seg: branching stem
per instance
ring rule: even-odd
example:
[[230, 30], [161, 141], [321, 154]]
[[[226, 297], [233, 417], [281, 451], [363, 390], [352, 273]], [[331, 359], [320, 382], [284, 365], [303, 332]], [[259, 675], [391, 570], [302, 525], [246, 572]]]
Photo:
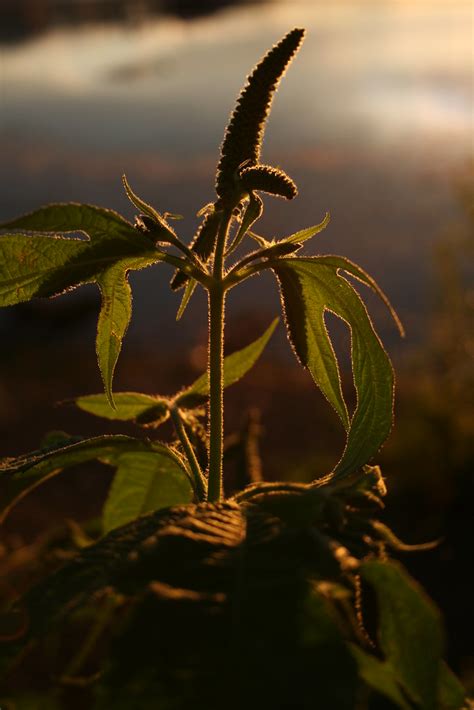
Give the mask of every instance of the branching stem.
[[224, 284], [227, 291], [250, 277], [257, 274], [266, 269], [271, 269], [277, 260], [278, 259], [265, 259], [265, 261], [260, 261], [256, 263], [249, 264], [242, 267], [238, 264], [230, 270], [225, 279]]
[[212, 277], [183, 258], [166, 252], [159, 252], [161, 260], [180, 269], [189, 276], [193, 278], [206, 288], [209, 287]]

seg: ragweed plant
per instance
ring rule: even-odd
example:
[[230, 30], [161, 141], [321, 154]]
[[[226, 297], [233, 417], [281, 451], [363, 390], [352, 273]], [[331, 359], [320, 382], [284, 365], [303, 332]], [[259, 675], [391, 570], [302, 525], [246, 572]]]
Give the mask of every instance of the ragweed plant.
[[[100, 536], [90, 539], [82, 535], [74, 559], [28, 591], [12, 608], [24, 621], [5, 646], [6, 667], [36, 644], [44, 648], [70, 624], [89, 623], [92, 627], [67, 664], [56, 658], [50, 670], [54, 678], [47, 696], [53, 707], [68, 707], [64, 686], [76, 681], [88, 686], [90, 708], [240, 708], [249, 704], [262, 708], [461, 708], [464, 692], [442, 661], [443, 639], [438, 613], [400, 566], [389, 559], [388, 548], [406, 548], [378, 519], [386, 489], [379, 468], [370, 464], [392, 427], [394, 380], [392, 366], [351, 278], [373, 290], [385, 302], [401, 333], [402, 327], [385, 294], [363, 269], [340, 255], [299, 256], [302, 246], [326, 227], [330, 217], [288, 236], [266, 239], [254, 231], [264, 208], [262, 193], [290, 200], [298, 194], [294, 181], [280, 168], [260, 162], [264, 127], [278, 83], [302, 43], [304, 30], [294, 29], [267, 53], [250, 74], [226, 129], [216, 176], [216, 199], [201, 210], [202, 223], [189, 246], [180, 238], [169, 213], [159, 211], [136, 195], [124, 176], [124, 188], [137, 213], [134, 223], [107, 209], [83, 204], [52, 204], [2, 225], [0, 275], [0, 305], [9, 306], [35, 298], [56, 296], [86, 283], [97, 283], [102, 299], [95, 346], [105, 393], [77, 396], [76, 406], [98, 417], [137, 423], [147, 436], [57, 437], [49, 447], [0, 464], [4, 488], [2, 517], [33, 488], [79, 463], [96, 459], [117, 470], [104, 505]], [[274, 274], [280, 290], [284, 323], [294, 352], [337, 414], [346, 432], [346, 446], [335, 468], [307, 484], [254, 481], [224, 501], [224, 388], [239, 380], [255, 364], [277, 325], [276, 319], [258, 340], [224, 358], [225, 306], [229, 292], [266, 269]], [[207, 293], [209, 318], [208, 371], [171, 398], [154, 393], [113, 392], [113, 374], [132, 312], [128, 272], [162, 263], [173, 266], [172, 290], [184, 289], [178, 319], [198, 287]], [[338, 361], [324, 320], [328, 312], [342, 320], [351, 331], [351, 363], [358, 404], [349, 412], [341, 384]], [[155, 433], [169, 419], [176, 435], [171, 445], [158, 441]], [[377, 622], [372, 623], [367, 590], [376, 600]], [[90, 679], [80, 674], [87, 661], [96, 666]], [[18, 691], [15, 700], [23, 708], [32, 696]], [[107, 643], [107, 654], [95, 651], [99, 639]]]

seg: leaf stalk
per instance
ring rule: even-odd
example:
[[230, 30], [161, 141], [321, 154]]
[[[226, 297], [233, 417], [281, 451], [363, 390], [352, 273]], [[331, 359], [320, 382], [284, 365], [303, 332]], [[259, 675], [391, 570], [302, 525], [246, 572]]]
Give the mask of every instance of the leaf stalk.
[[178, 407], [172, 406], [169, 411], [176, 433], [185, 452], [186, 456], [193, 478], [195, 491], [200, 502], [207, 500], [207, 480], [202, 472], [193, 447], [186, 432], [180, 411]]

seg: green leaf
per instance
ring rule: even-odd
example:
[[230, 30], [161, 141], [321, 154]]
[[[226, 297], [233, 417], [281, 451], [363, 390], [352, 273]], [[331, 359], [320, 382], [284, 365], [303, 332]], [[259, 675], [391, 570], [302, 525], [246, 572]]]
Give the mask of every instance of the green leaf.
[[168, 406], [167, 400], [156, 396], [133, 392], [114, 393], [115, 408], [111, 407], [107, 398], [104, 394], [97, 394], [81, 396], [75, 400], [75, 404], [82, 410], [94, 415], [107, 419], [125, 421], [135, 420], [152, 408], [161, 407], [165, 410]]
[[263, 212], [263, 202], [259, 196], [251, 192], [249, 196], [249, 200], [246, 206], [239, 228], [235, 237], [227, 251], [227, 255], [236, 249], [252, 226], [260, 217]]
[[[371, 276], [360, 267], [348, 259], [344, 257], [332, 255], [324, 255], [317, 258], [322, 263], [332, 266], [340, 271], [344, 271], [354, 277], [359, 281], [367, 286], [383, 301], [390, 313], [398, 329], [401, 336], [404, 337], [405, 333], [404, 328], [394, 308], [386, 295]], [[297, 234], [292, 236], [297, 236]]]
[[379, 620], [378, 627], [379, 644], [386, 661], [393, 669], [401, 683], [414, 702], [425, 710], [438, 710], [438, 694], [443, 637], [439, 612], [414, 580], [398, 565], [393, 562], [384, 562], [372, 560], [362, 564], [360, 571], [362, 579], [372, 586], [376, 594]]
[[193, 489], [187, 474], [180, 460], [164, 445], [160, 449], [152, 452], [127, 453], [120, 456], [118, 460], [118, 467], [103, 510], [103, 527], [104, 533], [132, 521], [140, 515], [170, 506], [190, 503], [193, 498]]
[[330, 213], [326, 212], [324, 219], [318, 224], [304, 229], [297, 232], [285, 238], [280, 241], [301, 244], [322, 231], [326, 228], [330, 221]]
[[[289, 337], [299, 361], [309, 369], [315, 382], [339, 415], [348, 433], [345, 451], [335, 470], [336, 476], [343, 476], [365, 465], [387, 439], [392, 423], [393, 401], [393, 372], [390, 361], [373, 327], [361, 298], [348, 281], [340, 275], [338, 264], [325, 257], [279, 259], [273, 267], [280, 282]], [[357, 406], [350, 421], [342, 391], [337, 360], [326, 327], [324, 318], [326, 312], [330, 312], [342, 319], [352, 331], [351, 353], [354, 383], [357, 394]]]
[[192, 296], [197, 285], [197, 283], [194, 279], [190, 279], [186, 285], [180, 305], [176, 316], [176, 320], [179, 321], [183, 315], [188, 304]]
[[137, 238], [137, 233], [133, 226], [119, 214], [112, 210], [91, 205], [75, 203], [58, 203], [45, 206], [27, 214], [0, 224], [0, 230], [13, 229], [20, 229], [38, 233], [55, 233], [82, 232], [88, 236], [92, 241], [118, 237], [127, 238]]
[[132, 304], [132, 295], [127, 276], [129, 270], [143, 268], [156, 262], [156, 257], [142, 257], [138, 259], [123, 260], [110, 267], [96, 278], [102, 295], [102, 306], [99, 317], [97, 329], [96, 352], [106, 394], [111, 406], [115, 406], [112, 391], [112, 381], [115, 368], [121, 349], [123, 340], [131, 318]]
[[130, 269], [141, 269], [160, 261], [163, 256], [145, 235], [141, 234], [119, 215], [111, 211], [87, 205], [64, 204], [50, 206], [7, 223], [4, 227], [42, 231], [83, 232], [90, 236], [88, 240], [55, 236], [13, 234], [0, 236], [0, 306], [12, 305], [38, 297], [51, 297], [86, 283], [97, 283], [102, 293], [102, 306], [99, 318], [96, 345], [98, 360], [107, 396], [112, 404], [112, 379], [122, 342], [131, 317], [131, 294], [126, 275]]
[[441, 710], [462, 710], [462, 708], [468, 709], [469, 705], [465, 705], [466, 697], [466, 693], [462, 685], [458, 679], [444, 662], [442, 662], [440, 668], [439, 680], [438, 697], [439, 705]]
[[[260, 338], [244, 348], [224, 358], [224, 387], [227, 387], [241, 379], [253, 366], [260, 356], [279, 322], [277, 317]], [[204, 373], [188, 388], [177, 397], [175, 401], [177, 406], [181, 407], [194, 406], [194, 402], [202, 398], [207, 398], [209, 391], [209, 383], [208, 374]]]
[[412, 706], [407, 702], [399, 685], [396, 674], [391, 665], [369, 654], [354, 644], [348, 644], [349, 649], [358, 664], [359, 675], [368, 686], [393, 702], [396, 706], [402, 710], [411, 710]]
[[[206, 263], [210, 258], [214, 251], [222, 214], [220, 210], [213, 209], [206, 212], [203, 220], [199, 226], [194, 236], [190, 245], [191, 251], [200, 258], [202, 262]], [[173, 276], [170, 285], [172, 290], [177, 290], [183, 287], [188, 281], [190, 277], [181, 270], [177, 270]]]
[[244, 267], [258, 260], [266, 259], [271, 260], [278, 257], [287, 256], [297, 251], [302, 245], [284, 241], [280, 242], [269, 242], [262, 248], [248, 254], [240, 261], [236, 264], [231, 273], [233, 274], [237, 271], [237, 277], [241, 274]]
[[302, 365], [309, 369], [316, 383], [338, 414], [347, 430], [349, 426], [349, 418], [342, 391], [338, 365], [336, 358], [324, 321], [325, 309], [337, 313], [337, 307], [332, 301], [329, 290], [335, 273], [331, 270], [319, 269], [317, 263], [295, 258], [291, 260], [280, 260], [275, 270], [280, 283], [283, 299], [288, 333], [296, 354]]
[[0, 460], [0, 481], [3, 487], [0, 509], [0, 524], [4, 520], [14, 505], [20, 501], [26, 494], [51, 477], [56, 475], [66, 468], [88, 461], [96, 459], [112, 464], [118, 455], [128, 452], [135, 452], [153, 450], [153, 444], [149, 442], [144, 442], [128, 436], [118, 435], [109, 435], [80, 440], [73, 438], [57, 447], [36, 451], [30, 454], [16, 458], [9, 458]]
[[158, 225], [163, 228], [164, 231], [169, 233], [173, 236], [176, 235], [166, 220], [157, 210], [137, 196], [133, 191], [129, 184], [125, 175], [123, 175], [122, 180], [127, 196], [133, 205], [142, 212], [147, 215]]

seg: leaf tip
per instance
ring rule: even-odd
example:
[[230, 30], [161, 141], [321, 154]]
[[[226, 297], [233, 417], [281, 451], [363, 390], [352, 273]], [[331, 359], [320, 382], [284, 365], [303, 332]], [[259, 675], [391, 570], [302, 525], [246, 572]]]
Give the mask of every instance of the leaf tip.
[[114, 398], [112, 389], [111, 384], [107, 383], [105, 386], [105, 392], [107, 399], [108, 402], [111, 408], [116, 412], [117, 408]]

